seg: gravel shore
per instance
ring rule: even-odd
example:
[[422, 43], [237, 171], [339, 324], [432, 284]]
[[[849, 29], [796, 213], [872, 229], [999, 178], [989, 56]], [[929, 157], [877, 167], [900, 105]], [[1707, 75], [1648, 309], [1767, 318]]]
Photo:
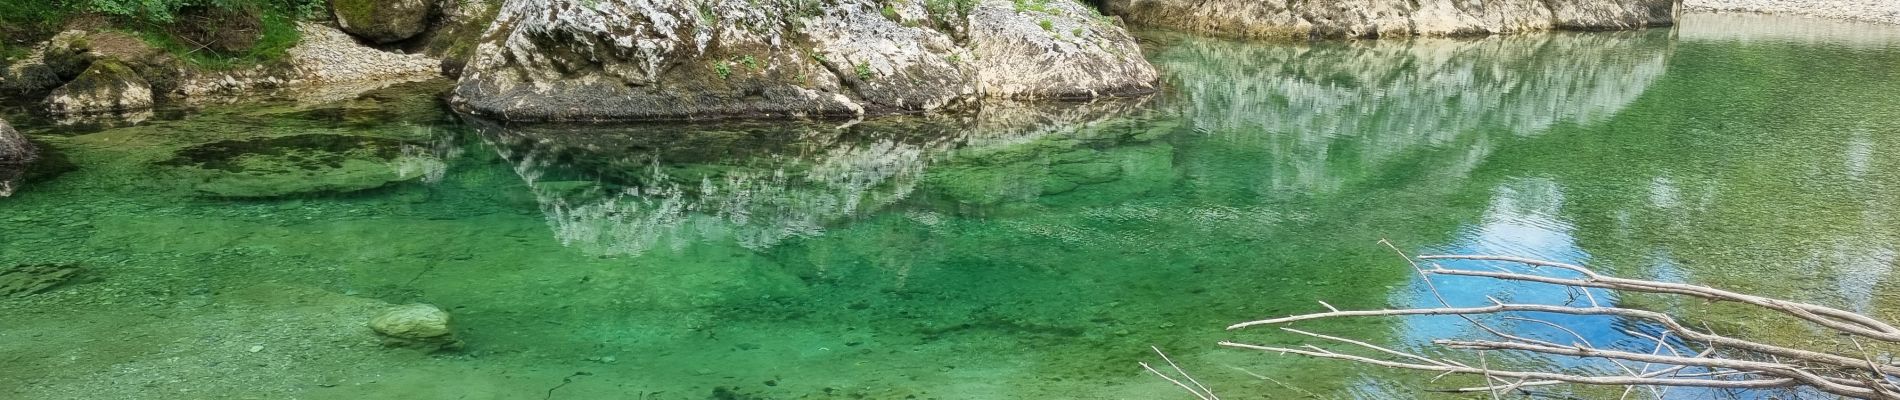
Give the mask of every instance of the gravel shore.
[[1828, 18], [1855, 20], [1896, 24], [1900, 24], [1900, 1], [1890, 0], [1684, 0], [1685, 9], [1703, 11], [1733, 11], [1799, 15]]

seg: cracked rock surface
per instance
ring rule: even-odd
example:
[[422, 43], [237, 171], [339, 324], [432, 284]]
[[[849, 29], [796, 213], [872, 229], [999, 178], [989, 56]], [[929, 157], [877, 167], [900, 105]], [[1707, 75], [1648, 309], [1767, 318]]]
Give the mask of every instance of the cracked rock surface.
[[463, 111], [497, 119], [548, 121], [704, 119], [734, 117], [845, 116], [935, 110], [984, 98], [1085, 98], [1153, 91], [1157, 75], [1124, 27], [1077, 2], [1053, 1], [1026, 8], [1006, 0], [982, 0], [962, 9], [948, 2], [843, 0], [554, 0], [506, 2], [468, 65], [451, 101]]

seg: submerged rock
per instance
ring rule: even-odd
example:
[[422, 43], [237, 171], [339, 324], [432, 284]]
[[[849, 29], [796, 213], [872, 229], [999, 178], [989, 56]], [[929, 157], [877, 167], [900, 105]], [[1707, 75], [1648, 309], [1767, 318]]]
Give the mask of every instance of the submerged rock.
[[401, 41], [415, 36], [428, 27], [428, 18], [432, 12], [433, 0], [330, 0], [329, 2], [339, 26], [346, 32], [376, 43], [387, 43]]
[[46, 100], [48, 111], [55, 114], [95, 114], [147, 110], [153, 107], [153, 93], [150, 84], [131, 67], [115, 59], [102, 59], [95, 61], [80, 75], [52, 92]]
[[1364, 0], [1352, 1], [1332, 0], [1310, 1], [1276, 0], [1106, 0], [1109, 11], [1137, 24], [1200, 32], [1253, 37], [1332, 38], [1372, 38], [1392, 36], [1450, 36], [1495, 34], [1562, 29], [1573, 30], [1620, 30], [1673, 24], [1676, 0]]
[[1076, 2], [1058, 2], [1023, 8], [1006, 1], [880, 3], [868, 0], [726, 0], [699, 2], [680, 0], [555, 0], [507, 2], [475, 51], [452, 100], [464, 111], [504, 120], [640, 120], [736, 117], [842, 116], [937, 109], [983, 97], [1028, 98], [1081, 98], [1148, 92], [1154, 89], [1157, 76], [1125, 29]]
[[58, 287], [72, 280], [82, 274], [84, 270], [76, 265], [66, 264], [35, 264], [33, 265], [20, 265], [0, 270], [0, 298], [9, 297], [21, 297], [45, 292]]
[[37, 148], [4, 120], [0, 120], [0, 197], [6, 197], [15, 192], [24, 179], [28, 169], [39, 159]]
[[400, 306], [387, 310], [370, 320], [368, 325], [372, 330], [385, 337], [387, 345], [424, 348], [432, 351], [458, 348], [461, 344], [452, 332], [450, 314], [433, 305], [419, 303]]
[[186, 148], [176, 157], [161, 164], [172, 168], [173, 174], [199, 193], [208, 196], [234, 198], [265, 198], [320, 193], [345, 193], [377, 188], [437, 174], [442, 167], [441, 161], [397, 140], [373, 137], [329, 134], [305, 134], [290, 136], [222, 141]]

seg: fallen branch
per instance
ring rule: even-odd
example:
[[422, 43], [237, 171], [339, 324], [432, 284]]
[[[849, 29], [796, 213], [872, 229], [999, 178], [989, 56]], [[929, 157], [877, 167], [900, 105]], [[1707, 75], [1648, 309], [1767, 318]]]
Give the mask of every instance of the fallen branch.
[[[1900, 366], [1879, 363], [1860, 341], [1900, 343], [1900, 329], [1880, 320], [1836, 308], [1734, 292], [1705, 286], [1611, 277], [1578, 265], [1516, 257], [1481, 255], [1434, 255], [1416, 257], [1421, 260], [1459, 260], [1514, 263], [1532, 269], [1547, 268], [1562, 270], [1574, 277], [1547, 276], [1498, 268], [1494, 270], [1455, 269], [1432, 263], [1430, 268], [1411, 263], [1441, 307], [1368, 310], [1343, 310], [1321, 301], [1326, 311], [1237, 323], [1227, 327], [1231, 330], [1315, 320], [1360, 317], [1457, 316], [1495, 338], [1489, 339], [1439, 339], [1431, 342], [1441, 348], [1476, 351], [1479, 361], [1477, 368], [1449, 358], [1434, 358], [1381, 346], [1360, 340], [1283, 327], [1282, 331], [1375, 353], [1370, 356], [1330, 350], [1309, 344], [1289, 348], [1221, 341], [1222, 346], [1353, 362], [1390, 368], [1476, 376], [1484, 378], [1484, 385], [1445, 390], [1455, 392], [1489, 392], [1493, 397], [1530, 387], [1571, 384], [1646, 388], [1655, 398], [1663, 398], [1667, 386], [1726, 389], [1806, 388], [1846, 397], [1900, 400]], [[1793, 317], [1833, 331], [1853, 342], [1857, 355], [1771, 344], [1721, 335], [1707, 329], [1691, 329], [1669, 314], [1600, 303], [1590, 290], [1677, 295], [1707, 300], [1741, 303]], [[1557, 290], [1582, 291], [1588, 306], [1517, 303], [1490, 299], [1491, 305], [1455, 308], [1438, 290], [1432, 276], [1460, 276], [1555, 285]], [[1519, 312], [1612, 317], [1653, 323], [1663, 330], [1656, 336], [1624, 329], [1623, 333], [1657, 342], [1647, 353], [1597, 347], [1579, 332], [1557, 323], [1523, 316]], [[1538, 371], [1496, 367], [1485, 358], [1486, 352], [1513, 352], [1605, 360], [1621, 369], [1622, 375]], [[1477, 317], [1497, 315], [1504, 320], [1543, 325], [1568, 334], [1575, 340], [1567, 344], [1530, 338], [1485, 324]], [[1690, 345], [1669, 344], [1669, 337], [1679, 338]], [[1624, 362], [1641, 363], [1639, 370]], [[1702, 347], [1700, 352], [1685, 347]]]

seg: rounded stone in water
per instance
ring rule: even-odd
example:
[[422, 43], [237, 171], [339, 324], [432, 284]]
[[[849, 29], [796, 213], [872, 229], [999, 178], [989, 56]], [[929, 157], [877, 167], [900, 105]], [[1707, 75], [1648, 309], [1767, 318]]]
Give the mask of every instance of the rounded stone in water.
[[387, 310], [370, 320], [369, 327], [376, 332], [391, 339], [391, 344], [406, 345], [427, 345], [438, 348], [449, 347], [459, 343], [454, 337], [450, 324], [450, 315], [436, 306], [418, 303], [400, 306]]

